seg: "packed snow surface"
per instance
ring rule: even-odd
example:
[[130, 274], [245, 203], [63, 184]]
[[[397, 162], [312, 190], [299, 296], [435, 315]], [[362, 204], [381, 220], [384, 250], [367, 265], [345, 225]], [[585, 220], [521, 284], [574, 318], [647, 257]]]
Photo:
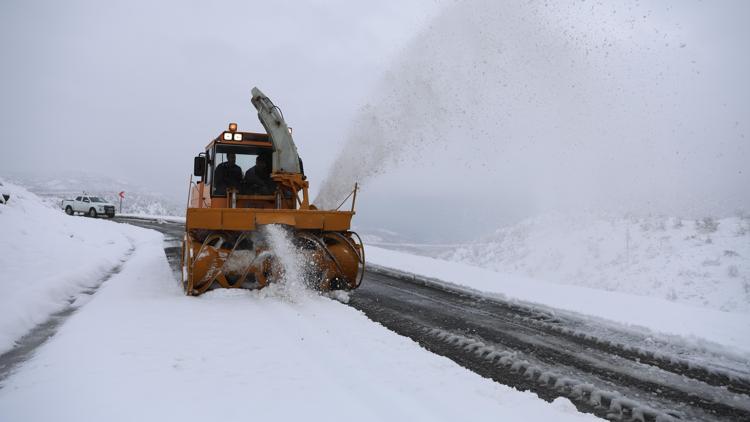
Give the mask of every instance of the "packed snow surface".
[[[86, 278], [91, 268], [114, 266], [126, 250], [134, 248], [120, 269], [62, 325], [58, 332], [4, 382], [0, 391], [0, 414], [3, 420], [43, 421], [222, 420], [404, 420], [595, 420], [594, 416], [581, 414], [564, 398], [548, 404], [529, 392], [520, 392], [478, 376], [367, 319], [364, 314], [337, 301], [308, 291], [302, 283], [288, 283], [296, 275], [295, 258], [284, 259], [286, 281], [259, 291], [217, 290], [196, 298], [184, 296], [165, 259], [162, 234], [108, 221], [68, 217], [43, 205], [38, 198], [17, 187], [12, 187], [16, 206], [0, 210], [3, 229], [15, 229], [1, 251], [29, 263], [40, 248], [48, 254], [46, 263], [55, 264], [57, 271], [69, 271], [72, 278]], [[106, 253], [84, 254], [93, 264], [82, 259], [68, 266], [61, 257], [79, 235], [91, 250], [106, 250], [110, 240], [121, 248], [103, 263]], [[65, 281], [49, 276], [28, 297], [44, 296]], [[8, 308], [3, 301], [3, 319], [21, 319], [18, 308]], [[60, 249], [43, 250], [49, 237], [61, 241]], [[283, 232], [275, 232], [274, 247], [284, 250]], [[15, 278], [2, 277], [5, 287], [18, 287]], [[62, 235], [41, 229], [63, 224]], [[20, 266], [15, 266], [12, 275], [18, 275]]]
[[162, 222], [166, 222], [185, 223], [186, 218], [181, 216], [165, 215], [156, 214], [134, 213], [120, 213], [115, 215], [117, 217], [121, 217], [138, 219], [142, 219], [151, 221]]
[[30, 329], [64, 307], [68, 300], [84, 290], [100, 283], [121, 261], [132, 247], [131, 238], [138, 228], [118, 227], [111, 222], [83, 217], [66, 216], [60, 209], [44, 203], [42, 199], [19, 186], [5, 182], [1, 190], [11, 196], [8, 203], [0, 206], [0, 283], [3, 290], [0, 300], [2, 315], [0, 319], [0, 354], [12, 348], [15, 342]]

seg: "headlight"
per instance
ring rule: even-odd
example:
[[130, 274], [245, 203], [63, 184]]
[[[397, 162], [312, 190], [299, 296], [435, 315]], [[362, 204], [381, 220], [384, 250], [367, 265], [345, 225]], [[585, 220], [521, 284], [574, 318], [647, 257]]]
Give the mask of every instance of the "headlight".
[[228, 132], [224, 132], [223, 137], [224, 140], [232, 140], [232, 133]]
[[234, 141], [241, 141], [242, 139], [242, 134], [240, 133], [234, 133], [233, 137]]

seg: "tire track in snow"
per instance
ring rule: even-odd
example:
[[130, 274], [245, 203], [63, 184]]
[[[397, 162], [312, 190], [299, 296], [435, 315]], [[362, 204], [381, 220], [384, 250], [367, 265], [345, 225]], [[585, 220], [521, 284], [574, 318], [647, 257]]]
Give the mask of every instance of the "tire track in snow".
[[[591, 321], [576, 320], [570, 316], [563, 318], [557, 315], [565, 312], [555, 311], [547, 312], [541, 307], [484, 296], [470, 289], [396, 270], [370, 265], [369, 268], [375, 273], [422, 286], [429, 287], [461, 296], [465, 296], [484, 303], [493, 303], [508, 312], [525, 325], [531, 325], [551, 336], [564, 338], [584, 346], [621, 357], [634, 362], [650, 365], [671, 372], [678, 373], [714, 386], [725, 387], [732, 393], [750, 395], [750, 373], [739, 373], [718, 363], [714, 365], [699, 363], [681, 356], [685, 350], [679, 348], [673, 353], [652, 349], [656, 347], [667, 348], [672, 345], [665, 341], [645, 339], [643, 335], [632, 333], [617, 333], [615, 328], [604, 330], [616, 335], [620, 339], [604, 338], [591, 330]], [[705, 352], [709, 358], [719, 361], [726, 360], [727, 356]], [[738, 365], [737, 361], [730, 358], [730, 364]], [[643, 345], [652, 342], [651, 348]]]
[[[380, 268], [366, 274], [362, 287], [351, 294], [349, 305], [361, 310], [371, 319], [402, 335], [410, 337], [432, 352], [442, 355], [479, 374], [522, 390], [529, 390], [550, 401], [561, 396], [569, 398], [579, 410], [613, 420], [661, 421], [666, 420], [750, 420], [750, 397], [746, 394], [750, 378], [743, 372], [734, 371], [738, 362], [732, 358], [696, 350], [687, 350], [702, 358], [702, 362], [645, 348], [641, 334], [617, 331], [612, 327], [597, 326], [595, 320], [583, 319], [543, 307], [492, 298], [456, 286]], [[180, 223], [136, 221], [126, 222], [157, 230], [166, 235], [165, 253], [178, 277], [180, 247], [173, 244], [185, 230]], [[657, 346], [670, 346], [669, 340], [657, 340]], [[674, 350], [690, 349], [679, 345]]]
[[122, 257], [119, 264], [108, 272], [93, 285], [85, 288], [68, 297], [67, 302], [62, 309], [50, 315], [47, 320], [37, 325], [17, 341], [14, 347], [0, 356], [0, 389], [4, 388], [4, 382], [18, 366], [30, 359], [37, 349], [55, 334], [61, 325], [77, 310], [84, 306], [99, 289], [103, 285], [115, 275], [119, 273], [124, 265], [136, 249], [131, 243], [131, 247]]
[[679, 420], [750, 420], [750, 397], [728, 391], [725, 386], [713, 386], [680, 373], [675, 373], [617, 355], [617, 350], [600, 350], [570, 338], [540, 329], [540, 324], [528, 323], [533, 320], [564, 327], [575, 326], [581, 322], [554, 315], [543, 309], [483, 297], [465, 292], [449, 291], [417, 281], [405, 281], [391, 275], [371, 272], [350, 300], [350, 304], [389, 329], [413, 339], [429, 350], [444, 356], [481, 375], [522, 390], [531, 390], [548, 401], [560, 396], [569, 398], [578, 409], [607, 419], [652, 421]]

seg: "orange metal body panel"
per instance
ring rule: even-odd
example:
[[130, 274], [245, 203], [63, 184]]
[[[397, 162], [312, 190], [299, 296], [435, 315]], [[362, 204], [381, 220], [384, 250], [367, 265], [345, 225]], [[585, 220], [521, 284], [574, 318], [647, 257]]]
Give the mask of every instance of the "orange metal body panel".
[[228, 230], [247, 231], [254, 230], [258, 225], [273, 224], [281, 224], [291, 226], [300, 229], [330, 231], [345, 231], [349, 230], [354, 212], [348, 211], [293, 210], [288, 209], [224, 208], [188, 208], [186, 218], [186, 229]]
[[238, 230], [243, 231], [255, 229], [255, 219], [249, 218], [248, 213], [241, 209], [225, 209], [221, 214], [221, 223], [224, 230]]
[[[276, 199], [274, 195], [237, 195], [237, 208], [256, 208], [263, 209], [274, 208], [275, 200]], [[212, 197], [210, 203], [206, 203], [206, 207], [215, 208], [231, 208], [229, 205], [229, 201], [227, 197]], [[210, 189], [210, 186], [206, 187]]]
[[300, 229], [315, 229], [321, 227], [325, 227], [325, 216], [321, 215], [317, 213], [309, 213], [298, 214], [295, 219], [296, 227]]

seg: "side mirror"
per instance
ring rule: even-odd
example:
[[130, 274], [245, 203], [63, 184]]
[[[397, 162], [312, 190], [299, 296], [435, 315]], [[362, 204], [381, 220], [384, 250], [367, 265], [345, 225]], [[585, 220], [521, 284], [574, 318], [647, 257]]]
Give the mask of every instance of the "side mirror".
[[203, 177], [205, 172], [206, 162], [206, 157], [204, 156], [198, 156], [194, 158], [194, 173], [192, 173], [196, 176]]

